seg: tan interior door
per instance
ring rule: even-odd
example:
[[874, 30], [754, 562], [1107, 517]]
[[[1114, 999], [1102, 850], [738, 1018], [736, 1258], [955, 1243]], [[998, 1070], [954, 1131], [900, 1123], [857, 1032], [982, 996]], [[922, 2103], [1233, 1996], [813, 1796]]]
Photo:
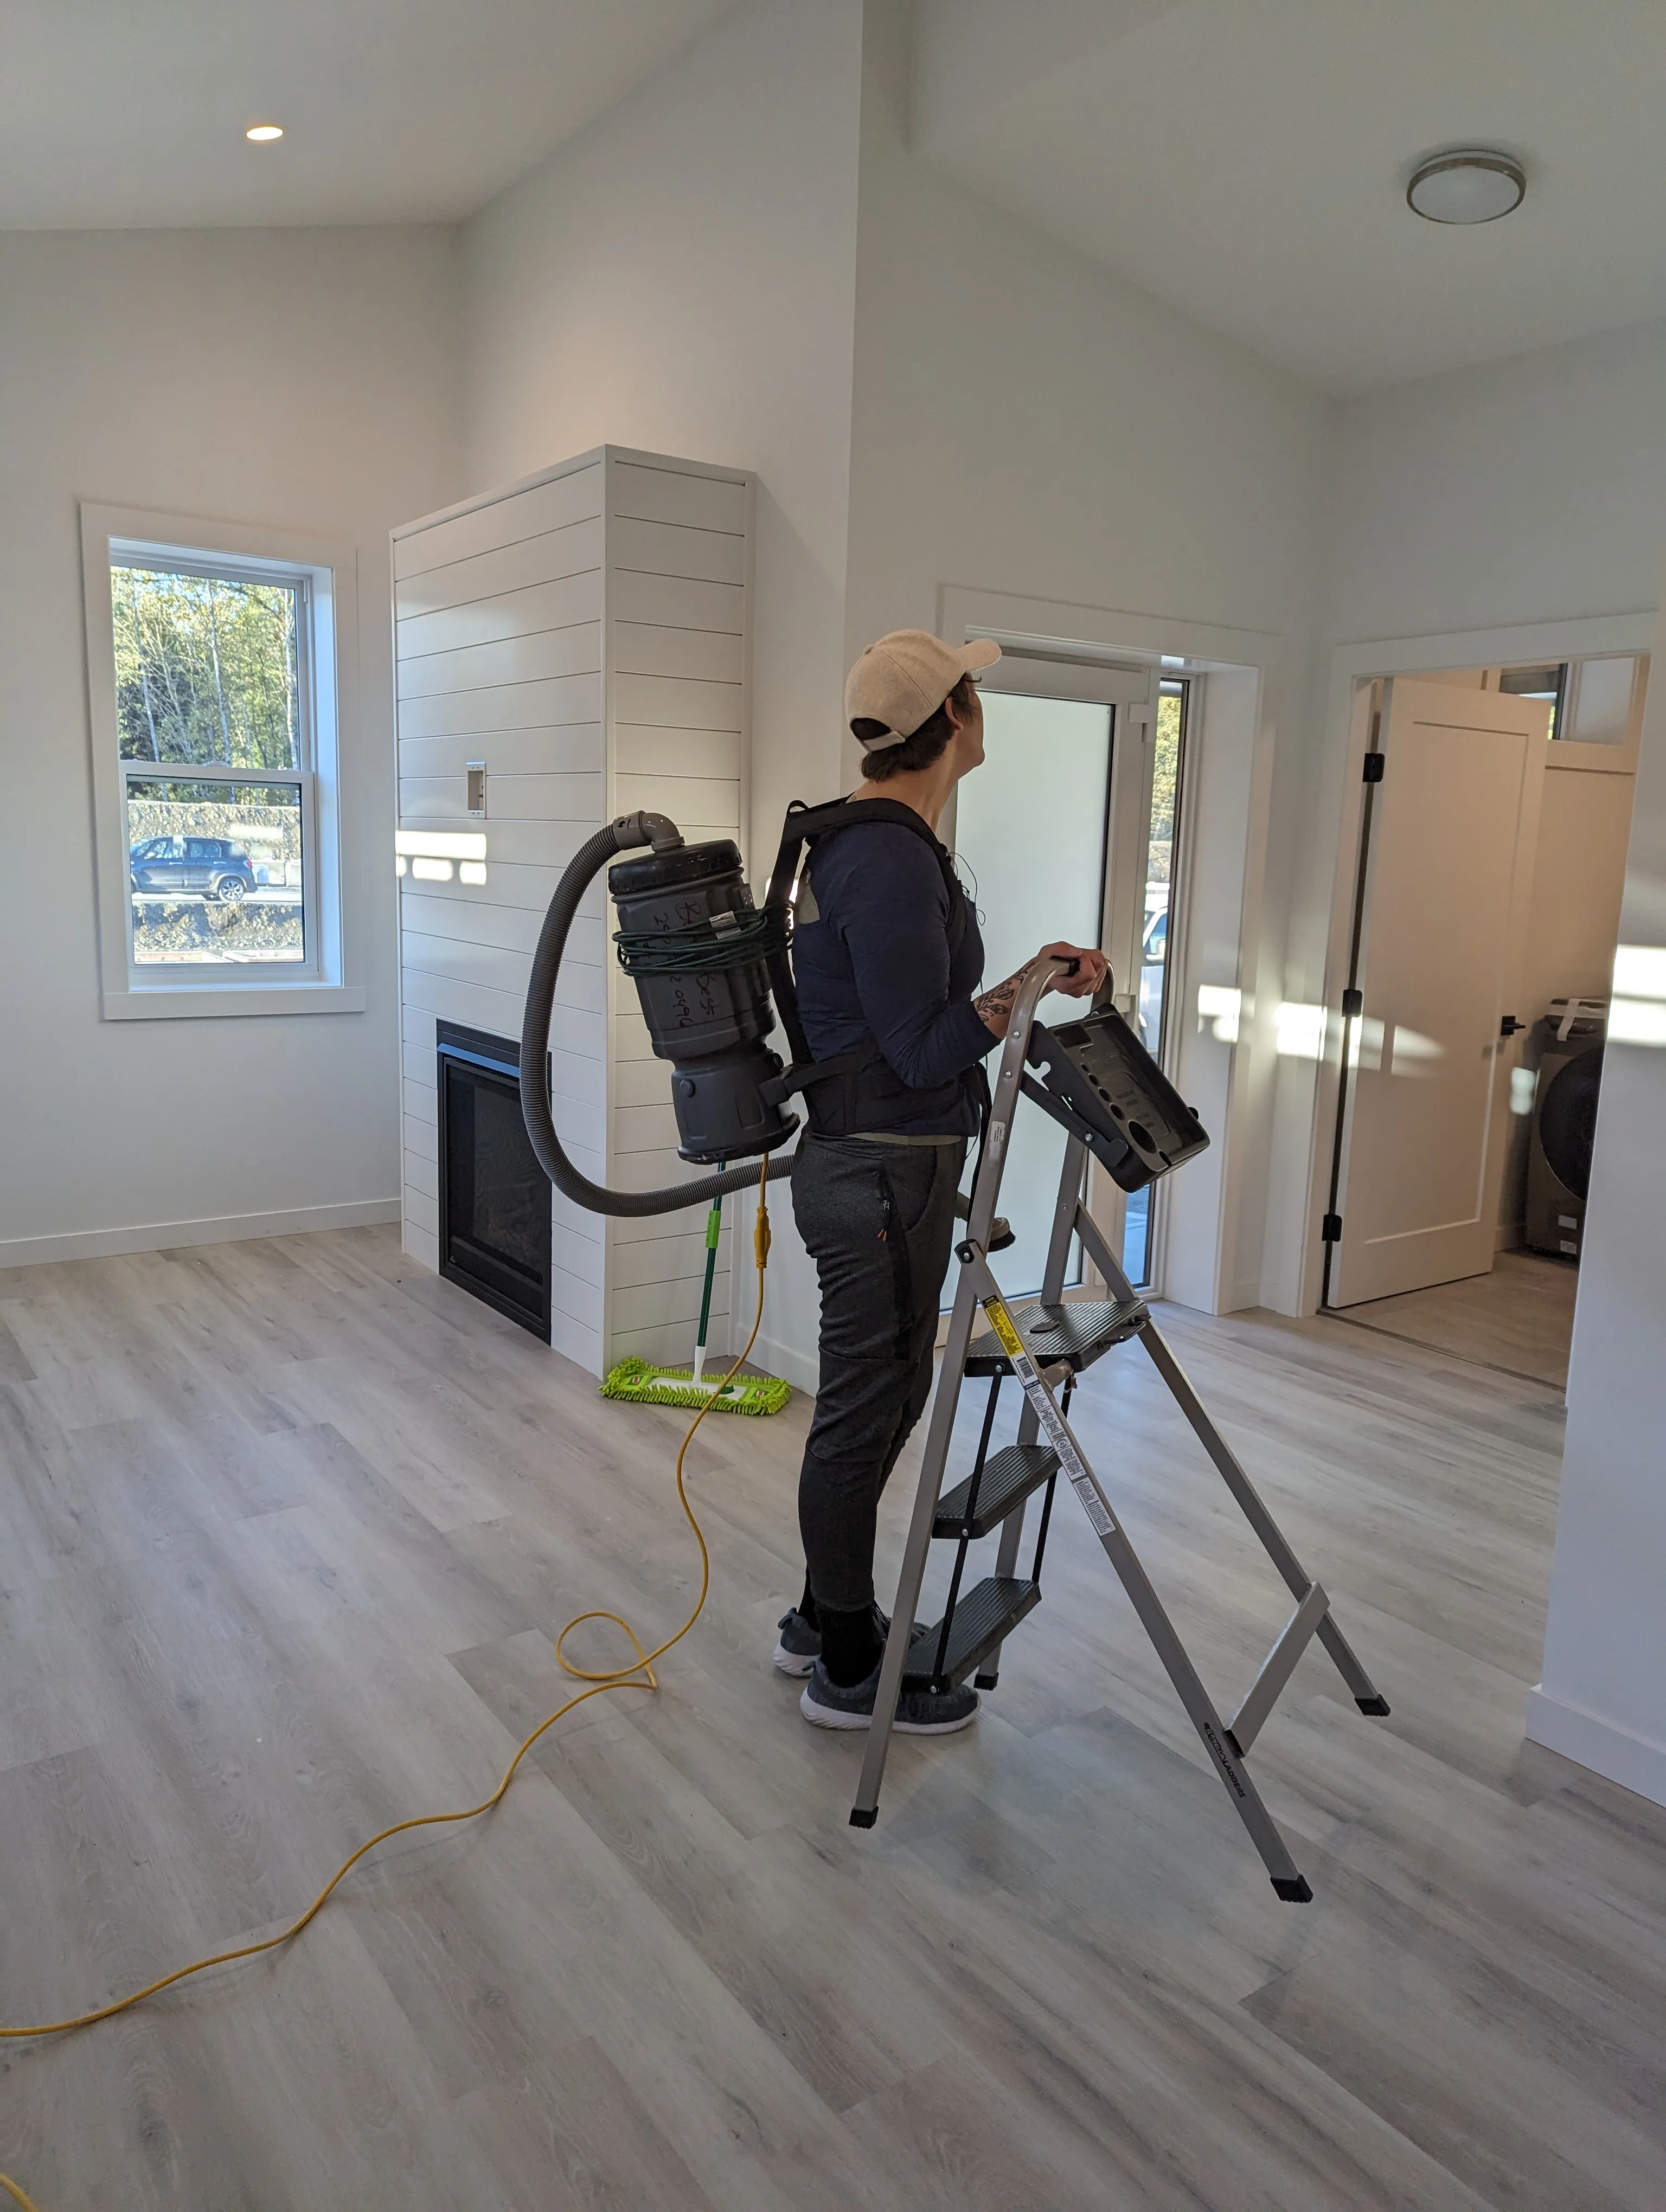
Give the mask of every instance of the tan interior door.
[[1353, 980], [1359, 1006], [1350, 1024], [1337, 1199], [1341, 1229], [1330, 1250], [1328, 1302], [1347, 1306], [1490, 1271], [1493, 1264], [1508, 1121], [1507, 1050], [1500, 1048], [1505, 1018], [1527, 1016], [1517, 1005], [1548, 733], [1548, 702], [1399, 678], [1389, 682], [1378, 726], [1383, 780], [1369, 788], [1359, 954]]

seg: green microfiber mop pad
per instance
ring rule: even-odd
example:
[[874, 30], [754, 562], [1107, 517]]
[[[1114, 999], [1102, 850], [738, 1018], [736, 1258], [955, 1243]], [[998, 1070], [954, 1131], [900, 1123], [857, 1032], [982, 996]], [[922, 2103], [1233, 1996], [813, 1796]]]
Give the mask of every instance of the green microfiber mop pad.
[[764, 1376], [740, 1375], [726, 1385], [717, 1381], [695, 1382], [691, 1370], [659, 1368], [632, 1356], [617, 1364], [599, 1387], [599, 1395], [607, 1399], [681, 1407], [695, 1411], [708, 1404], [712, 1411], [762, 1416], [776, 1413], [787, 1406], [792, 1392], [785, 1382]]

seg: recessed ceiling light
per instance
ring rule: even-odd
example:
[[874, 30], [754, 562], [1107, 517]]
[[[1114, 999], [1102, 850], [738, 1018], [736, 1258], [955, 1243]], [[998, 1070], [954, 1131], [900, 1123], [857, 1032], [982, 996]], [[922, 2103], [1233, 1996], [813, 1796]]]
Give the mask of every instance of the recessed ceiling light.
[[1516, 210], [1524, 197], [1526, 179], [1522, 163], [1507, 154], [1487, 149], [1452, 149], [1426, 156], [1416, 166], [1407, 185], [1407, 201], [1414, 211], [1430, 221], [1450, 226], [1492, 222]]
[[246, 130], [246, 138], [252, 143], [269, 143], [281, 139], [284, 135], [283, 127], [273, 124], [257, 124]]

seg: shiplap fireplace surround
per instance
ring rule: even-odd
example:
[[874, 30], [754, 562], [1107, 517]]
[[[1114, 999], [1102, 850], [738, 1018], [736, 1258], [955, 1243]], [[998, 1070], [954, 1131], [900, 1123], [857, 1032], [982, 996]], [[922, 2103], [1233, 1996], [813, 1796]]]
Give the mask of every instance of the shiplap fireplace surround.
[[[745, 817], [753, 482], [745, 473], [608, 446], [392, 532], [398, 698], [404, 1249], [437, 1267], [436, 1022], [442, 1019], [518, 1039], [532, 951], [562, 868], [605, 819], [641, 807], [668, 812], [690, 841], [739, 835]], [[611, 957], [611, 910], [599, 881], [582, 907], [564, 963], [550, 1035], [556, 1127], [576, 1164], [593, 1179], [640, 1189], [696, 1174], [678, 1160], [666, 1064], [653, 1059], [633, 988]], [[553, 1197], [551, 1344], [595, 1375], [627, 1353], [685, 1360], [691, 1347], [704, 1255], [702, 1212], [617, 1221], [586, 1212]], [[730, 1302], [726, 1251], [714, 1303], [714, 1343], [722, 1345]], [[468, 812], [468, 768], [484, 763], [484, 816]]]

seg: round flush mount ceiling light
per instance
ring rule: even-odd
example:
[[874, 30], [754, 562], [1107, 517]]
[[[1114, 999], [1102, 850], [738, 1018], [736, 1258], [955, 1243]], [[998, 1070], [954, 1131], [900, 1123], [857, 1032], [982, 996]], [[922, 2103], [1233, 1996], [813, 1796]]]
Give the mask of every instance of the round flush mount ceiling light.
[[1467, 225], [1489, 222], [1513, 212], [1524, 198], [1526, 178], [1523, 165], [1512, 156], [1492, 149], [1452, 149], [1426, 155], [1416, 165], [1407, 184], [1407, 202], [1414, 212], [1430, 221], [1448, 225]]
[[284, 133], [282, 126], [270, 123], [252, 125], [245, 132], [246, 138], [252, 143], [261, 143], [274, 142], [282, 138]]

